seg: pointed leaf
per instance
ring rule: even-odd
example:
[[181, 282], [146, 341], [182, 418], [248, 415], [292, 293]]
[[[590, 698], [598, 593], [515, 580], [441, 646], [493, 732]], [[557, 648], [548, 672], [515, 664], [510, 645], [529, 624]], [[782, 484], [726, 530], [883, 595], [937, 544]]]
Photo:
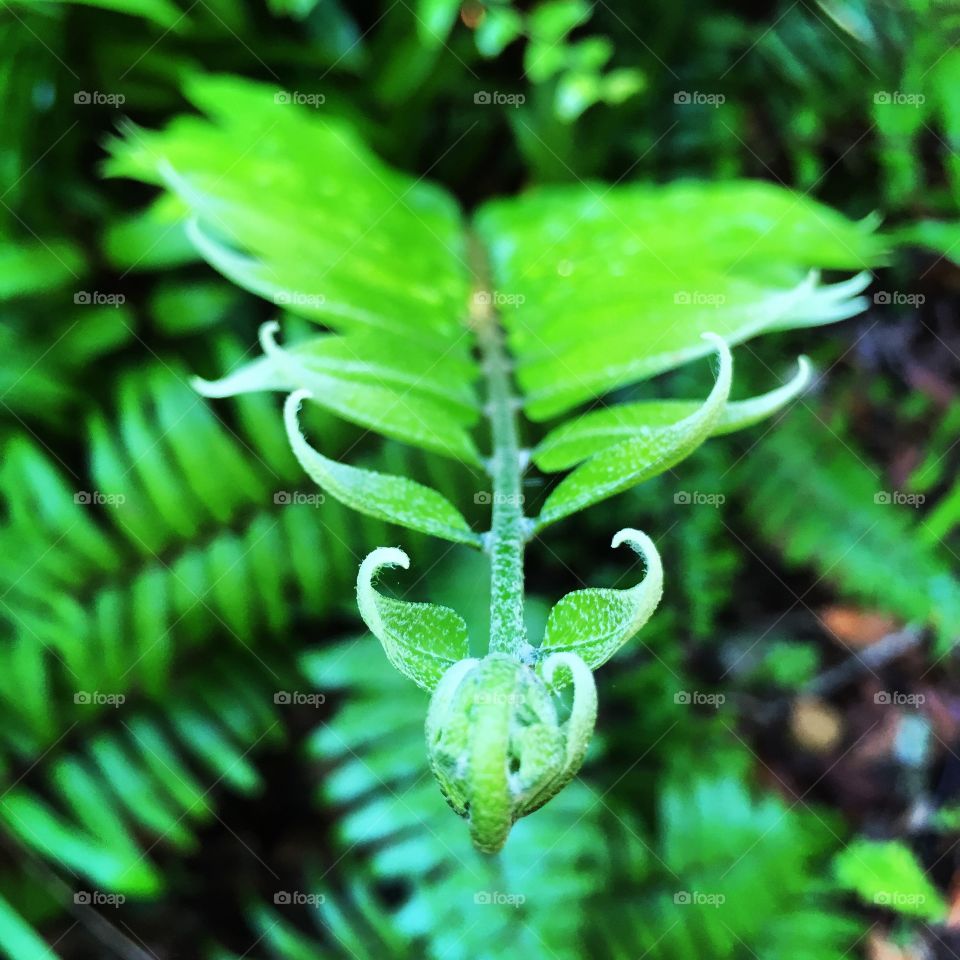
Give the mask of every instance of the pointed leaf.
[[124, 892], [132, 895], [153, 896], [163, 887], [163, 878], [148, 859], [136, 849], [107, 844], [78, 828], [77, 824], [64, 818], [44, 801], [25, 791], [17, 790], [8, 793], [0, 802], [0, 816], [9, 830], [28, 846], [63, 865], [70, 871], [84, 874], [107, 890]]
[[[131, 131], [125, 140], [115, 143], [110, 171], [159, 181], [180, 199], [196, 222], [190, 235], [203, 256], [232, 280], [294, 313], [316, 319], [339, 329], [384, 329], [423, 343], [461, 337], [463, 355], [470, 343], [458, 318], [469, 295], [469, 276], [462, 259], [465, 241], [461, 212], [454, 198], [433, 184], [389, 168], [361, 139], [351, 124], [324, 111], [308, 110], [278, 99], [277, 87], [233, 77], [193, 74], [185, 91], [207, 116], [178, 117], [164, 132]], [[222, 157], [234, 158], [225, 176]]]
[[[644, 558], [647, 573], [640, 583], [629, 589], [590, 588], [573, 592], [563, 597], [551, 610], [538, 656], [548, 664], [552, 655], [565, 652], [575, 653], [593, 670], [607, 662], [621, 646], [634, 636], [647, 621], [660, 601], [663, 588], [663, 570], [659, 555], [652, 541], [642, 531], [626, 528], [616, 534], [612, 542], [613, 549], [625, 542]], [[567, 682], [566, 674], [560, 673], [558, 680], [552, 675], [546, 678], [556, 686]]]
[[468, 656], [468, 639], [466, 623], [454, 610], [439, 605], [401, 601], [380, 594], [373, 586], [374, 579], [383, 567], [398, 566], [409, 569], [409, 556], [398, 548], [377, 548], [361, 564], [357, 580], [357, 598], [361, 616], [373, 634], [379, 639], [390, 662], [399, 671], [427, 690], [433, 690], [449, 668]]
[[842, 888], [853, 891], [866, 903], [874, 907], [879, 906], [912, 916], [924, 918], [933, 922], [943, 921], [948, 912], [947, 905], [910, 848], [900, 840], [881, 841], [858, 839], [843, 849], [834, 861], [834, 869], [837, 880]]
[[[345, 419], [392, 438], [479, 466], [481, 458], [472, 439], [462, 425], [465, 419], [431, 398], [408, 387], [397, 390], [387, 384], [341, 375], [342, 363], [334, 362], [321, 369], [309, 361], [303, 351], [283, 350], [274, 339], [280, 324], [273, 321], [261, 325], [260, 341], [266, 357], [232, 374], [227, 385], [235, 391], [250, 392], [257, 389], [308, 390], [313, 401]], [[205, 395], [213, 392], [223, 395], [223, 382], [210, 384], [199, 379], [194, 385]], [[324, 337], [322, 341], [345, 342], [343, 337]]]
[[297, 413], [301, 401], [310, 395], [307, 391], [297, 391], [288, 397], [284, 407], [284, 418], [287, 434], [294, 453], [304, 470], [319, 486], [352, 509], [383, 520], [449, 540], [479, 546], [481, 538], [471, 530], [460, 512], [444, 497], [433, 489], [406, 478], [351, 466], [326, 458], [309, 445], [298, 428]]
[[875, 235], [875, 219], [854, 223], [822, 204], [770, 184], [742, 181], [711, 183], [683, 181], [665, 186], [644, 184], [606, 188], [590, 184], [545, 188], [485, 205], [475, 217], [476, 229], [489, 250], [495, 288], [514, 297], [516, 305], [502, 314], [528, 416], [540, 421], [612, 390], [680, 366], [708, 352], [699, 335], [712, 330], [733, 345], [768, 331], [823, 323], [856, 314], [867, 304], [859, 295], [870, 281], [864, 272], [840, 284], [821, 286], [817, 269], [863, 270], [880, 260], [886, 242]]
[[720, 355], [720, 366], [714, 388], [700, 409], [685, 419], [655, 432], [638, 436], [610, 447], [589, 459], [564, 479], [548, 497], [537, 520], [537, 529], [623, 491], [670, 468], [690, 454], [709, 436], [719, 421], [728, 398], [732, 377], [732, 359], [729, 349], [722, 339], [712, 334], [705, 334], [714, 344]]
[[[424, 397], [439, 405], [461, 425], [471, 425], [478, 420], [480, 407], [471, 384], [476, 372], [473, 362], [433, 348], [419, 346], [382, 332], [374, 334], [359, 332], [345, 335], [323, 334], [284, 348], [285, 354], [309, 372], [323, 374], [345, 380], [390, 388]], [[268, 357], [258, 357], [215, 381], [194, 378], [193, 387], [204, 396], [222, 398], [244, 393], [280, 390], [286, 392], [306, 386], [295, 382]]]
[[[647, 437], [654, 443], [657, 435], [696, 413], [701, 405], [698, 401], [675, 400], [656, 400], [613, 406], [590, 412], [551, 431], [532, 453], [532, 460], [539, 469], [549, 472], [564, 470], [613, 445], [628, 439]], [[722, 435], [751, 426], [778, 411], [805, 390], [812, 376], [812, 367], [807, 357], [799, 357], [797, 374], [788, 383], [766, 393], [746, 400], [728, 402], [710, 436]]]

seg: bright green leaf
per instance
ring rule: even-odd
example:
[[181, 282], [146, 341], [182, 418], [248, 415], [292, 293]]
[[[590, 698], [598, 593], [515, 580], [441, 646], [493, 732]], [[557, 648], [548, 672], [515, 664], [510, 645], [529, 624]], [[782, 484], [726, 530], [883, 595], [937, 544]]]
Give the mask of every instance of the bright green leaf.
[[921, 867], [909, 847], [898, 841], [882, 842], [858, 839], [845, 848], [834, 861], [835, 874], [841, 886], [854, 892], [868, 905], [934, 921], [942, 920], [946, 916], [947, 907], [942, 897]]
[[465, 519], [449, 501], [435, 490], [406, 478], [350, 466], [324, 457], [308, 444], [299, 429], [297, 413], [301, 401], [310, 395], [304, 391], [298, 391], [288, 396], [284, 409], [284, 419], [288, 438], [295, 455], [305, 471], [320, 487], [345, 504], [362, 513], [445, 539], [477, 546], [481, 540], [469, 527]]
[[423, 45], [429, 49], [438, 47], [445, 42], [457, 19], [460, 8], [460, 0], [417, 0], [414, 13], [416, 18], [417, 32]]
[[555, 95], [555, 110], [558, 118], [565, 122], [572, 122], [601, 98], [601, 82], [597, 73], [582, 71], [571, 71], [563, 75], [557, 83]]
[[523, 20], [519, 13], [508, 7], [489, 7], [475, 31], [475, 41], [477, 49], [482, 56], [489, 58], [497, 57], [505, 48], [523, 33]]
[[162, 879], [150, 862], [137, 851], [122, 847], [108, 846], [77, 829], [76, 825], [65, 820], [44, 803], [26, 792], [18, 790], [9, 792], [0, 803], [0, 815], [10, 830], [29, 846], [63, 864], [71, 870], [82, 873], [107, 890], [146, 896], [156, 894], [162, 887]]
[[[695, 414], [701, 405], [697, 401], [674, 400], [654, 400], [613, 406], [590, 412], [563, 424], [548, 434], [532, 453], [533, 461], [539, 469], [550, 472], [568, 469], [585, 459], [617, 443], [636, 437], [646, 437], [656, 444], [658, 436], [670, 431], [678, 422]], [[747, 400], [727, 402], [710, 436], [727, 434], [753, 425], [778, 411], [804, 391], [810, 382], [812, 368], [806, 357], [800, 357], [798, 373], [787, 384]]]
[[720, 337], [707, 334], [720, 355], [720, 367], [715, 385], [705, 402], [695, 413], [668, 427], [624, 441], [606, 449], [589, 459], [561, 481], [548, 497], [537, 520], [537, 529], [623, 491], [666, 470], [687, 456], [706, 439], [717, 425], [728, 397], [732, 378], [732, 359], [729, 349]]
[[360, 613], [370, 630], [381, 642], [388, 658], [395, 668], [425, 689], [433, 690], [449, 667], [468, 655], [467, 627], [462, 617], [450, 608], [432, 604], [401, 601], [383, 595], [374, 588], [373, 581], [383, 567], [398, 566], [409, 569], [409, 557], [399, 548], [377, 548], [361, 564], [357, 580], [357, 596]]
[[538, 40], [551, 45], [560, 43], [577, 26], [587, 21], [591, 13], [590, 4], [579, 0], [547, 0], [535, 8], [529, 16], [528, 24], [531, 35]]
[[[274, 339], [280, 324], [270, 322], [262, 326], [260, 340], [266, 356], [230, 375], [226, 382], [193, 381], [195, 386], [204, 396], [220, 396], [255, 390], [308, 390], [313, 401], [347, 420], [390, 437], [479, 466], [480, 457], [475, 444], [462, 425], [476, 418], [477, 410], [468, 410], [465, 418], [463, 405], [440, 402], [417, 388], [416, 348], [405, 350], [398, 359], [410, 358], [406, 377], [411, 385], [403, 384], [404, 375], [390, 376], [395, 368], [365, 364], [363, 353], [352, 356], [353, 370], [340, 362], [338, 356], [324, 358], [321, 349], [335, 344], [344, 347], [349, 356], [352, 344], [344, 337], [327, 337], [310, 352], [281, 349]], [[386, 380], [375, 376], [378, 372], [395, 380], [396, 388]], [[352, 375], [357, 368], [366, 368], [360, 376]], [[419, 378], [428, 380], [422, 372]]]
[[57, 955], [48, 945], [2, 896], [0, 899], [0, 949], [9, 960], [57, 960]]
[[877, 261], [885, 246], [873, 233], [875, 222], [853, 223], [809, 198], [766, 183], [744, 182], [719, 183], [680, 182], [670, 185], [550, 187], [486, 205], [476, 216], [477, 230], [489, 249], [496, 288], [518, 299], [516, 306], [502, 313], [529, 417], [545, 420], [612, 390], [674, 368], [710, 352], [700, 334], [713, 331], [733, 345], [767, 331], [826, 323], [860, 312], [866, 302], [857, 296], [870, 281], [866, 273], [827, 287], [818, 283], [816, 268], [861, 269]]
[[604, 664], [643, 627], [659, 603], [663, 589], [663, 571], [658, 552], [650, 538], [640, 531], [627, 528], [618, 532], [611, 543], [614, 549], [626, 541], [644, 560], [646, 571], [644, 579], [634, 587], [625, 590], [589, 588], [567, 594], [550, 611], [543, 642], [537, 654], [544, 659], [555, 653], [575, 652], [593, 671]]

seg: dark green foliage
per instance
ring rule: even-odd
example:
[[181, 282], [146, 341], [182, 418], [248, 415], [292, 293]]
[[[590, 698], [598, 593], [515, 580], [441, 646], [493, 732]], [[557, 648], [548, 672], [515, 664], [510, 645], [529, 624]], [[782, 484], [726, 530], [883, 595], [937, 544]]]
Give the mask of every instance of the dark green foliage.
[[[344, 889], [334, 891], [331, 875], [316, 865], [306, 867], [300, 892], [316, 901], [308, 906], [313, 928], [298, 926], [285, 902], [254, 907], [249, 922], [260, 937], [256, 957], [289, 959], [318, 955], [347, 957], [387, 950], [396, 957], [518, 958], [547, 951], [557, 957], [648, 955], [679, 960], [696, 955], [705, 942], [723, 956], [839, 958], [861, 932], [855, 921], [824, 908], [831, 885], [813, 879], [834, 839], [835, 826], [813, 811], [797, 812], [770, 798], [757, 801], [737, 775], [681, 772], [682, 762], [661, 781], [655, 807], [638, 819], [633, 770], [625, 782], [601, 789], [588, 782], [567, 790], [535, 816], [521, 821], [498, 863], [474, 852], [419, 767], [422, 733], [413, 708], [424, 696], [384, 664], [366, 671], [368, 638], [358, 638], [304, 658], [303, 667], [312, 684], [344, 705], [311, 736], [306, 749], [327, 771], [317, 801], [338, 811], [336, 841], [355, 879]], [[393, 890], [394, 904], [386, 911], [377, 905], [376, 888]], [[643, 705], [638, 718], [644, 723], [651, 707]], [[604, 924], [593, 922], [596, 910], [604, 911]]]
[[960, 593], [950, 549], [927, 534], [922, 495], [894, 489], [882, 470], [853, 448], [854, 438], [835, 443], [836, 435], [809, 411], [764, 440], [742, 466], [749, 495], [746, 511], [762, 536], [791, 562], [815, 569], [821, 579], [838, 585], [843, 592], [914, 623], [933, 625], [941, 652], [950, 649], [960, 632]]

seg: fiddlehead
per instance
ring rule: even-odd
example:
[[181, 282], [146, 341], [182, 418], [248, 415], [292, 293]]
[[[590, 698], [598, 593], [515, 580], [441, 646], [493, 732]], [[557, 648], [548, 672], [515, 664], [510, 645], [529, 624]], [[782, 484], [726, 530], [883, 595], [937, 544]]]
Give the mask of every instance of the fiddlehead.
[[[495, 652], [480, 660], [464, 660], [450, 668], [438, 686], [431, 701], [426, 726], [427, 744], [431, 767], [446, 800], [457, 813], [468, 820], [474, 845], [483, 852], [495, 853], [504, 845], [513, 822], [548, 802], [575, 775], [583, 760], [596, 718], [597, 694], [591, 671], [576, 654], [553, 654], [539, 672], [510, 656]], [[561, 723], [551, 681], [558, 669], [567, 670], [574, 679], [574, 696], [570, 718]]]

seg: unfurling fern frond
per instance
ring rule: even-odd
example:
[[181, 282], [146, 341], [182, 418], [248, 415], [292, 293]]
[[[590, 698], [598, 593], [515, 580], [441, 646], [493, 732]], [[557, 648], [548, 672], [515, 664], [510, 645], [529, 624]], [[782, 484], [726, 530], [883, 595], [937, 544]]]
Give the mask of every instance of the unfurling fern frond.
[[[378, 550], [361, 568], [357, 586], [361, 612], [397, 668], [434, 693], [429, 722], [431, 764], [452, 807], [468, 818], [478, 848], [499, 850], [512, 823], [558, 791], [576, 772], [592, 730], [595, 699], [592, 671], [641, 628], [660, 596], [659, 561], [651, 540], [625, 523], [613, 544], [626, 542], [645, 558], [648, 575], [633, 591], [583, 590], [562, 599], [539, 648], [529, 642], [523, 625], [524, 544], [551, 524], [665, 471], [714, 434], [743, 426], [778, 408], [805, 386], [805, 365], [788, 388], [738, 404], [729, 403], [734, 366], [729, 348], [763, 332], [823, 324], [859, 312], [867, 274], [823, 287], [816, 269], [863, 269], [881, 254], [870, 223], [855, 224], [805, 198], [757, 182], [548, 189], [481, 207], [468, 229], [455, 200], [437, 187], [389, 169], [343, 124], [317, 120], [250, 83], [214, 77], [193, 82], [187, 91], [211, 118], [180, 117], [163, 133], [132, 132], [115, 149], [112, 170], [163, 184], [191, 210], [190, 233], [208, 262], [244, 287], [332, 330], [302, 344], [282, 346], [271, 323], [261, 333], [265, 356], [221, 381], [196, 385], [210, 396], [274, 389], [288, 393], [284, 417], [287, 435], [301, 465], [328, 493], [370, 516], [488, 552], [492, 587], [490, 654], [479, 662], [468, 660], [467, 638], [454, 611], [382, 597], [373, 586], [379, 569], [407, 563], [400, 550]], [[474, 470], [493, 515], [489, 531], [476, 532], [448, 498], [418, 482], [333, 460], [302, 435], [297, 412], [303, 400], [376, 433], [451, 458]], [[718, 355], [717, 381], [705, 401], [628, 405], [570, 420], [578, 406], [712, 353]], [[525, 516], [521, 479], [529, 460], [547, 473], [563, 473], [535, 518]], [[521, 442], [521, 410], [534, 425], [563, 416], [530, 451]], [[573, 680], [573, 711], [562, 720], [553, 695]], [[482, 415], [491, 435], [484, 455], [472, 434]], [[235, 158], [225, 173], [222, 156]]]

